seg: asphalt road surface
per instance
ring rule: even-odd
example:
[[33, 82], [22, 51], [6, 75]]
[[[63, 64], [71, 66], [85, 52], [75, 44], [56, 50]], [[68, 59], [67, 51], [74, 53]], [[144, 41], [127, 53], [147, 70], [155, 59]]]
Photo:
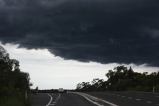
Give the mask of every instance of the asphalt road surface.
[[[57, 94], [49, 94], [43, 93], [45, 94], [41, 94], [33, 95], [32, 98], [32, 106], [97, 106], [95, 105], [94, 105], [83, 97], [76, 94], [69, 93]], [[48, 98], [49, 96], [49, 100]]]
[[32, 106], [159, 106], [159, 94], [155, 93], [134, 92], [96, 92], [82, 93], [78, 93], [68, 92], [70, 93], [66, 93], [60, 94], [62, 93], [47, 94], [47, 93], [32, 95], [31, 100]]

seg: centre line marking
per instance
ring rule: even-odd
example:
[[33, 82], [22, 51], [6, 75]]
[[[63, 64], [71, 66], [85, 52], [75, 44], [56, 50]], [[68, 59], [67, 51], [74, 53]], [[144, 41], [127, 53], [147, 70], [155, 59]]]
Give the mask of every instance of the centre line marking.
[[46, 106], [49, 106], [51, 103], [53, 98], [52, 97], [49, 93], [48, 95], [50, 98], [50, 100]]
[[147, 103], [151, 104], [152, 102], [151, 101], [147, 101]]
[[136, 101], [141, 101], [141, 99], [136, 99]]

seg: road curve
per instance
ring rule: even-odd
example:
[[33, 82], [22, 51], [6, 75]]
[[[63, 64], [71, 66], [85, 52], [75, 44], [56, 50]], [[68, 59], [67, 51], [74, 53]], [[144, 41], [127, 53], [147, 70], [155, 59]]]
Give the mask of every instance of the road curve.
[[155, 93], [151, 93], [135, 92], [92, 92], [84, 93], [68, 92], [70, 93], [66, 93], [60, 94], [61, 93], [47, 94], [48, 93], [33, 95], [32, 94], [31, 101], [32, 106], [159, 106], [159, 94]]
[[60, 93], [53, 94], [49, 94], [43, 93], [45, 94], [40, 94], [32, 95], [31, 100], [31, 102], [32, 106], [97, 106], [93, 104], [81, 96], [76, 94], [68, 93], [58, 94]]
[[89, 92], [88, 94], [92, 95], [99, 98], [106, 100], [110, 102], [112, 102], [116, 104], [118, 104], [118, 106], [159, 106], [159, 94], [157, 93], [152, 93], [142, 92], [124, 91], [126, 92], [122, 91], [124, 92]]

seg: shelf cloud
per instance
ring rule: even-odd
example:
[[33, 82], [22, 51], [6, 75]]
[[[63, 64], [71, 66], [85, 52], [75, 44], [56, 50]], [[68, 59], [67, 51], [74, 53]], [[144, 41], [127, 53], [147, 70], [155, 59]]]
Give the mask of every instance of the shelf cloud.
[[131, 63], [142, 64], [144, 63], [156, 66], [159, 66], [159, 5], [159, 0], [92, 0], [0, 0], [0, 41], [3, 43], [9, 43], [18, 44], [22, 47], [29, 49], [41, 49], [45, 48], [55, 55], [61, 57], [65, 59], [73, 59], [86, 62], [91, 61], [106, 63], [116, 62], [119, 63]]

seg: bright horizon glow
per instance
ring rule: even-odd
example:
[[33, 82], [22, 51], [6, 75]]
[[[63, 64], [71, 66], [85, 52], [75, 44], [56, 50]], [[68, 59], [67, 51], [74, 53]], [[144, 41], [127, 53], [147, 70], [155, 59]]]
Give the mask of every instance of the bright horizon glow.
[[[105, 74], [109, 71], [108, 70], [112, 69], [117, 66], [122, 64], [121, 64], [115, 63], [103, 64], [95, 62], [81, 62], [74, 60], [64, 60], [63, 58], [56, 56], [48, 51], [47, 49], [31, 49], [29, 50], [25, 48], [19, 48], [19, 45], [11, 44], [7, 44], [3, 45], [1, 42], [0, 45], [4, 47], [10, 55], [10, 58], [12, 58], [16, 59], [20, 61], [20, 67], [21, 71], [27, 72], [30, 74], [31, 82], [33, 83], [33, 87], [31, 88], [35, 88], [37, 86], [41, 89], [56, 89], [60, 88], [71, 89], [75, 89], [77, 83], [82, 82], [90, 81], [94, 78], [98, 78], [106, 80]], [[153, 67], [149, 66], [146, 64], [139, 65], [131, 64], [123, 64], [129, 67], [131, 66], [134, 70], [134, 71], [141, 72], [151, 72], [158, 71], [159, 67]]]

